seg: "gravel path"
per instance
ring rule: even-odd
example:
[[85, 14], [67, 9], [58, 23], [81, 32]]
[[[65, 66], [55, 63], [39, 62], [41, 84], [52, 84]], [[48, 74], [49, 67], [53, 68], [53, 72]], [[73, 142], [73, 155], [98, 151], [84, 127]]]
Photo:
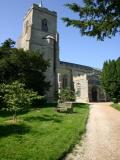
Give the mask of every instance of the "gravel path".
[[83, 139], [81, 144], [76, 145], [72, 153], [68, 154], [68, 156], [64, 159], [67, 160], [120, 160], [120, 112], [110, 107], [110, 103], [95, 103], [90, 105], [90, 114], [87, 126], [87, 129], [86, 134]]

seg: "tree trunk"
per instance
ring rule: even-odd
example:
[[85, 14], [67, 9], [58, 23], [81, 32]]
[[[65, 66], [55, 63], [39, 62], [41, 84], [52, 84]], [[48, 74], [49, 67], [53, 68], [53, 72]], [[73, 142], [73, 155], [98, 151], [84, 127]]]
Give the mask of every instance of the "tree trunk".
[[13, 115], [13, 122], [16, 123], [17, 119], [16, 110]]

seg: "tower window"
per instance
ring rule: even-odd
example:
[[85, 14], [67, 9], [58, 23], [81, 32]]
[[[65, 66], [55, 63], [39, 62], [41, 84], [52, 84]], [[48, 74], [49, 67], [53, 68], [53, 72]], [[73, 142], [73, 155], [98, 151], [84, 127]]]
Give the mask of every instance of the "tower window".
[[48, 20], [44, 19], [42, 21], [42, 28], [41, 26], [42, 31], [47, 32], [48, 32], [48, 26], [47, 21]]
[[27, 20], [25, 24], [25, 35], [28, 31], [29, 27], [29, 21]]

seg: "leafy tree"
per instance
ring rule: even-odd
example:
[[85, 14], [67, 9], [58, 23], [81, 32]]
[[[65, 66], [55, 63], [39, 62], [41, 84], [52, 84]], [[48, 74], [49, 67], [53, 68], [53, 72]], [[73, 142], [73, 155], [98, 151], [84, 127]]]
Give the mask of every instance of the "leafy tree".
[[24, 88], [25, 86], [24, 84], [20, 83], [17, 81], [16, 81], [11, 84], [1, 84], [0, 87], [0, 100], [1, 98], [4, 104], [3, 110], [7, 110], [13, 113], [13, 119], [15, 123], [16, 121], [17, 112], [22, 110], [26, 110], [27, 107], [27, 109], [32, 105], [32, 101], [35, 99], [41, 99], [42, 97], [37, 95], [37, 92], [32, 91], [34, 90], [29, 90]]
[[117, 32], [120, 32], [120, 1], [118, 0], [83, 0], [83, 5], [77, 4], [78, 3], [66, 4], [66, 5], [69, 9], [78, 14], [80, 18], [78, 19], [72, 19], [64, 17], [63, 20], [66, 24], [68, 26], [72, 26], [80, 29], [81, 34], [84, 35], [95, 37], [97, 37], [98, 40], [104, 40], [105, 36], [106, 37], [112, 38], [111, 37], [116, 35]]
[[116, 60], [117, 61], [113, 60], [112, 61], [110, 60], [105, 62], [103, 68], [101, 76], [101, 82], [103, 87], [108, 95], [113, 99], [117, 99], [117, 102], [120, 98], [120, 69], [119, 71], [120, 67], [119, 65], [120, 63], [120, 59]]
[[0, 83], [9, 83], [14, 81], [17, 80], [22, 81], [20, 82], [25, 83], [26, 87], [26, 88], [33, 89], [33, 90], [38, 92], [40, 95], [44, 95], [47, 90], [49, 89], [50, 85], [51, 84], [44, 79], [46, 78], [44, 73], [47, 69], [49, 65], [49, 62], [45, 60], [44, 59], [42, 55], [39, 52], [25, 51], [21, 49], [19, 49], [13, 48], [4, 50], [2, 47], [0, 50]]

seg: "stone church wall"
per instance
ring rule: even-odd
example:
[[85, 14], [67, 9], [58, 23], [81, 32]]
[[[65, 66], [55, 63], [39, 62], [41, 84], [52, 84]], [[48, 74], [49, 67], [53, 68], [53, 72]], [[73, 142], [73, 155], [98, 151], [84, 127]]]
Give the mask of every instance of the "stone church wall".
[[[60, 64], [59, 70], [59, 74], [61, 77], [60, 82], [59, 80], [60, 88], [69, 88], [75, 91], [76, 99], [77, 102], [93, 102], [102, 101], [106, 101], [106, 97], [105, 93], [101, 87], [100, 82], [100, 75], [101, 71], [93, 68], [91, 67], [75, 64], [61, 61]], [[66, 81], [67, 79], [66, 86], [63, 85], [63, 81], [65, 75], [66, 76]]]
[[95, 100], [97, 101], [105, 99], [105, 95], [100, 87], [99, 82], [99, 78], [100, 70], [87, 66], [71, 63], [59, 61], [59, 35], [57, 31], [57, 13], [53, 11], [48, 10], [47, 8], [41, 7], [37, 4], [33, 4], [33, 5], [27, 12], [24, 18], [23, 25], [23, 30], [21, 35], [17, 43], [17, 47], [26, 50], [38, 51], [43, 54], [44, 58], [48, 60], [49, 60], [50, 66], [45, 74], [46, 76], [46, 81], [50, 81], [51, 85], [51, 86], [50, 90], [46, 94], [48, 102], [54, 102], [55, 98], [55, 95], [56, 91], [60, 92], [60, 89], [65, 88], [70, 88], [70, 89], [75, 91], [76, 99], [76, 101], [81, 102], [86, 102]]

